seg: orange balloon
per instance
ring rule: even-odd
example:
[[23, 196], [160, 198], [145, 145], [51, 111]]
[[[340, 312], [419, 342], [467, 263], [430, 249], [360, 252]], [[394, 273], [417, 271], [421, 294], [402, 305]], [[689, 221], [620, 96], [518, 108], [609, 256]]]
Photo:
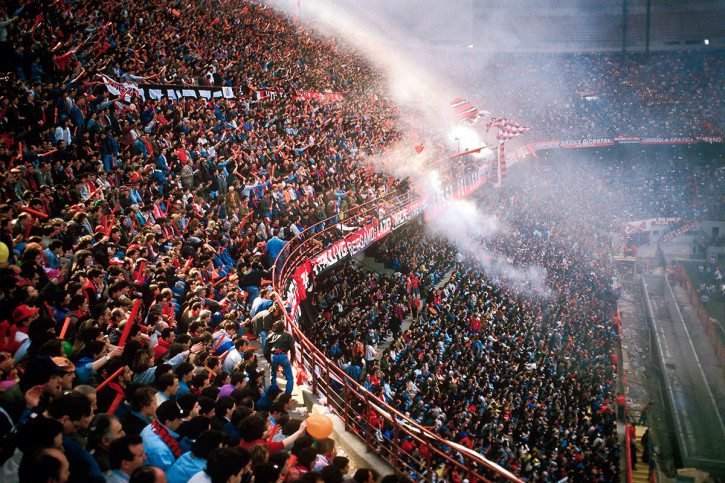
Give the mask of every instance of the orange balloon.
[[307, 419], [307, 426], [306, 431], [314, 438], [320, 440], [329, 437], [333, 429], [333, 422], [329, 416], [322, 414], [312, 414]]

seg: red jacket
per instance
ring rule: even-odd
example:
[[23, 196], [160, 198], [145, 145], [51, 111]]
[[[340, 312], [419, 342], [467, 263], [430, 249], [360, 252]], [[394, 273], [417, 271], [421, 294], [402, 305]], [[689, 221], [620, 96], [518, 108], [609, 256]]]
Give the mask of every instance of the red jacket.
[[154, 360], [156, 364], [160, 358], [169, 350], [171, 344], [163, 339], [159, 339], [158, 344], [153, 348]]

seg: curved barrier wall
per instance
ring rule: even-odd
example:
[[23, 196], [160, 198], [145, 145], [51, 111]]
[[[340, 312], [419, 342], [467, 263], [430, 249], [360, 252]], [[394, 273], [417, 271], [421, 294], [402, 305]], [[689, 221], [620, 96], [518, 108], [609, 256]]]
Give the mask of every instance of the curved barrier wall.
[[596, 138], [584, 139], [555, 140], [536, 142], [526, 144], [526, 149], [517, 152], [518, 156], [529, 154], [536, 156], [537, 151], [560, 148], [565, 149], [592, 148], [605, 147], [628, 144], [645, 145], [691, 145], [700, 143], [709, 144], [723, 144], [724, 140], [723, 135], [699, 136], [664, 136], [642, 137], [635, 136], [627, 137]]
[[[431, 216], [444, 209], [449, 201], [467, 196], [486, 183], [486, 174], [479, 170], [467, 173], [457, 178], [436, 198], [423, 197], [411, 190], [405, 193], [393, 192], [312, 226], [289, 242], [275, 262], [274, 273], [275, 299], [290, 308], [286, 316], [288, 328], [296, 342], [298, 367], [302, 376], [310, 382], [314, 392], [326, 398], [328, 404], [344, 421], [346, 430], [354, 432], [393, 466], [414, 481], [433, 481], [437, 469], [444, 464], [452, 471], [471, 482], [498, 481], [520, 481], [516, 476], [465, 447], [446, 441], [408, 418], [375, 396], [346, 374], [309, 341], [298, 325], [301, 313], [300, 305], [312, 289], [314, 277], [341, 261], [354, 256], [376, 241], [421, 215]], [[416, 449], [411, 452], [405, 452], [400, 444], [405, 440], [412, 442]], [[392, 438], [386, 438], [380, 430], [384, 426], [392, 427]]]

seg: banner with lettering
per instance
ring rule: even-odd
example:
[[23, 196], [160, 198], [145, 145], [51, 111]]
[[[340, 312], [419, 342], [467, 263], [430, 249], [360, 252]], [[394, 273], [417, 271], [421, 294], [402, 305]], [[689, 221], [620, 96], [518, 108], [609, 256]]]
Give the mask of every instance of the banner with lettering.
[[197, 99], [221, 99], [219, 98], [231, 99], [236, 97], [234, 91], [231, 87], [221, 86], [170, 85], [143, 83], [138, 86], [144, 99], [153, 99], [160, 100], [164, 98], [173, 100], [186, 98]]
[[101, 74], [97, 74], [101, 77], [106, 88], [112, 95], [120, 97], [123, 102], [131, 102], [133, 96], [139, 96], [143, 97], [137, 84], [126, 82], [118, 82], [108, 76]]
[[419, 199], [396, 211], [373, 218], [362, 228], [336, 242], [315, 257], [310, 260], [313, 273], [317, 275], [332, 267], [337, 263], [349, 257], [353, 257], [363, 251], [373, 243], [379, 240], [422, 213], [426, 205], [425, 200]]
[[308, 99], [317, 100], [329, 100], [340, 101], [344, 99], [343, 93], [328, 92], [330, 93], [316, 92], [304, 92], [300, 94], [293, 95], [289, 95], [283, 91], [267, 90], [257, 90], [252, 94], [252, 98], [256, 100], [271, 98], [288, 98], [294, 100], [304, 100]]
[[[143, 100], [150, 99], [160, 100], [165, 98], [173, 100], [189, 98], [194, 99], [217, 99], [221, 98], [228, 99], [236, 98], [235, 88], [223, 86], [173, 85], [154, 83], [119, 82], [106, 75], [99, 74], [107, 90], [115, 96], [121, 96], [123, 101], [131, 102], [133, 96], [140, 96]], [[283, 91], [265, 90], [257, 90], [250, 96], [255, 100], [270, 98], [288, 98], [294, 100], [326, 100], [340, 101], [345, 98], [342, 93], [334, 92], [317, 92], [311, 91], [293, 95], [289, 95]]]
[[616, 144], [636, 144], [645, 145], [668, 144], [672, 145], [677, 144], [690, 144], [701, 143], [716, 144], [723, 143], [723, 136], [717, 135], [712, 136], [685, 136], [625, 137], [601, 138], [574, 140], [565, 140], [561, 141], [555, 140], [529, 143], [525, 146], [532, 155], [536, 156], [537, 151], [562, 148], [567, 149], [602, 147], [612, 146]]
[[626, 223], [624, 227], [624, 231], [626, 235], [630, 235], [639, 233], [643, 233], [651, 231], [656, 227], [666, 225], [670, 225], [678, 222], [682, 219], [678, 217], [659, 217], [657, 218], [653, 218], [631, 221]]

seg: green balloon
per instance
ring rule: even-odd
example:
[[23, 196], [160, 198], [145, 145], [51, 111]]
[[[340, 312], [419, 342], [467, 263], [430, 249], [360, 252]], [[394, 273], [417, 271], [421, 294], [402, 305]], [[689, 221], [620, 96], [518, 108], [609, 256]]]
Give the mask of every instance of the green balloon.
[[71, 344], [67, 341], [63, 341], [62, 344], [62, 348], [64, 353], [66, 357], [70, 358], [72, 356], [73, 352], [73, 348]]

